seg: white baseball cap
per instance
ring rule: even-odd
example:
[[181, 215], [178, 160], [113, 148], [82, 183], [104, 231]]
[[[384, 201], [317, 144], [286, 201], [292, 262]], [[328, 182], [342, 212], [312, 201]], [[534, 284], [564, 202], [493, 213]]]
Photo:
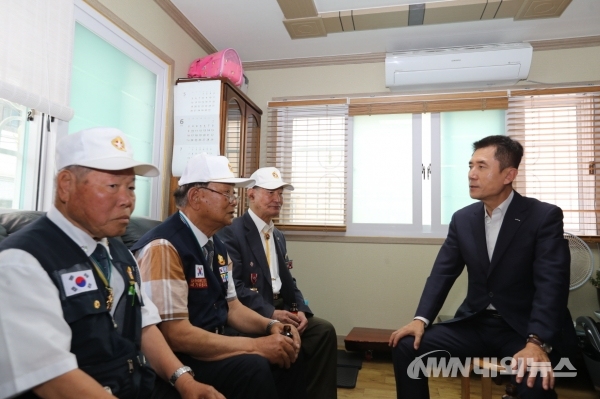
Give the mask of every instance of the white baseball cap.
[[277, 168], [273, 167], [264, 167], [258, 169], [251, 175], [251, 179], [255, 180], [255, 184], [251, 187], [260, 187], [265, 189], [272, 190], [277, 189], [282, 187], [293, 192], [294, 188], [291, 184], [284, 182], [281, 178], [281, 173]]
[[82, 130], [69, 135], [57, 142], [56, 165], [57, 171], [69, 166], [75, 165], [102, 170], [122, 170], [133, 168], [136, 175], [151, 177], [160, 175], [158, 169], [153, 165], [136, 161], [133, 155], [133, 148], [123, 132], [115, 128], [101, 127]]
[[178, 182], [179, 186], [191, 183], [207, 183], [211, 182], [228, 184], [232, 184], [236, 187], [247, 187], [255, 182], [254, 180], [246, 178], [239, 178], [235, 177], [232, 167], [228, 160], [225, 156], [209, 155], [206, 153], [201, 153], [191, 158], [188, 162]]

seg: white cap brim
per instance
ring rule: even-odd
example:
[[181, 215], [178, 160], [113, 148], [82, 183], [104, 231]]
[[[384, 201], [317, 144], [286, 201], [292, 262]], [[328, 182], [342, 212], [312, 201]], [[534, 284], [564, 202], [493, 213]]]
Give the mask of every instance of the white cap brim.
[[227, 178], [223, 179], [218, 179], [212, 180], [209, 182], [228, 184], [233, 184], [235, 188], [236, 187], [246, 188], [252, 186], [255, 182], [255, 180], [246, 178]]
[[154, 177], [159, 175], [159, 170], [153, 165], [136, 161], [134, 159], [127, 157], [115, 157], [111, 158], [106, 158], [94, 160], [88, 160], [77, 162], [76, 165], [97, 169], [113, 171], [133, 168], [136, 175], [147, 177]]
[[273, 190], [281, 188], [291, 191], [295, 190], [294, 189], [293, 185], [286, 183], [283, 184], [275, 182], [272, 182], [268, 183], [264, 183], [260, 185], [254, 185], [253, 188], [258, 187], [269, 190]]
[[226, 184], [233, 184], [236, 188], [238, 187], [247, 188], [252, 186], [255, 182], [255, 180], [246, 178], [234, 178], [212, 179], [209, 181], [187, 181], [187, 179], [180, 178], [178, 182], [178, 186], [182, 186], [186, 184], [197, 183], [210, 183], [210, 182]]

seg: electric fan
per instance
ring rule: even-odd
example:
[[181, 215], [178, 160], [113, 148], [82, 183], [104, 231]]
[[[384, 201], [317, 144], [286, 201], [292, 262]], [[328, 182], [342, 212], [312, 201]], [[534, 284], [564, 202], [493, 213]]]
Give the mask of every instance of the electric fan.
[[565, 231], [564, 236], [568, 241], [571, 256], [570, 273], [570, 291], [580, 287], [589, 280], [592, 274], [594, 266], [593, 263], [593, 255], [588, 245], [581, 239], [575, 235]]

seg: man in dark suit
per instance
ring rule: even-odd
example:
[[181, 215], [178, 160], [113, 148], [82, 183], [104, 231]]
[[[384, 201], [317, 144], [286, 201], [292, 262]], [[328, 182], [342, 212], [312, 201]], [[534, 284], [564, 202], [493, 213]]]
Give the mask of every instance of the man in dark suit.
[[233, 263], [233, 274], [238, 298], [243, 304], [264, 316], [294, 325], [302, 335], [301, 349], [305, 357], [309, 398], [326, 399], [337, 397], [336, 377], [337, 357], [337, 338], [333, 325], [326, 320], [315, 317], [307, 305], [290, 272], [292, 261], [288, 258], [285, 239], [282, 233], [274, 227], [273, 219], [278, 217], [283, 201], [283, 189], [293, 190], [293, 186], [282, 181], [279, 170], [272, 167], [258, 169], [250, 178], [255, 181], [254, 186], [248, 190], [249, 210], [241, 217], [234, 220], [232, 224], [221, 231], [219, 235], [226, 245], [229, 256]]
[[[473, 144], [474, 152], [469, 163], [469, 189], [471, 197], [480, 201], [455, 212], [450, 223], [448, 235], [438, 255], [424, 289], [413, 321], [391, 334], [390, 345], [394, 347], [393, 356], [398, 398], [429, 398], [427, 378], [416, 379], [414, 373], [414, 359], [427, 365], [427, 358], [447, 355], [463, 359], [467, 357], [513, 357], [513, 370], [520, 372], [511, 377], [520, 398], [557, 398], [554, 389], [554, 376], [549, 363], [556, 364], [560, 358], [559, 349], [565, 354], [566, 344], [575, 342], [575, 334], [567, 305], [569, 286], [570, 255], [567, 241], [563, 238], [563, 215], [561, 209], [553, 205], [519, 195], [512, 187], [523, 153], [521, 144], [505, 136], [489, 136]], [[443, 323], [431, 325], [442, 306], [455, 280], [462, 272], [466, 264], [468, 275], [468, 294], [453, 319]]]

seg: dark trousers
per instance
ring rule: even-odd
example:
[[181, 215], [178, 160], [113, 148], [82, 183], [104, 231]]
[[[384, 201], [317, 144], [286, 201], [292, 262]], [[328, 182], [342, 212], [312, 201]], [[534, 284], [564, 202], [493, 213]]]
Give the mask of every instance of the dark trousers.
[[301, 336], [301, 352], [304, 354], [306, 366], [306, 375], [308, 398], [313, 399], [333, 399], [337, 398], [337, 338], [335, 329], [331, 323], [326, 320], [313, 316], [308, 319], [308, 324]]
[[[289, 369], [283, 369], [275, 365], [271, 365], [266, 358], [258, 355], [240, 355], [217, 361], [202, 361], [186, 355], [177, 354], [183, 364], [188, 365], [194, 372], [197, 381], [213, 386], [228, 399], [306, 399], [306, 391], [303, 355], [299, 356]], [[157, 388], [164, 389], [164, 384], [157, 384]], [[165, 399], [172, 398], [169, 396], [164, 396]]]
[[[306, 375], [308, 398], [313, 399], [337, 399], [337, 336], [334, 326], [326, 320], [313, 316], [308, 318], [308, 324], [301, 336], [301, 352], [304, 354], [306, 366]], [[274, 307], [279, 310], [284, 310], [284, 304], [283, 297], [273, 301]]]
[[[409, 366], [418, 356], [422, 356], [423, 363], [427, 365], [427, 359], [433, 357], [438, 358], [451, 356], [462, 359], [469, 357], [496, 357], [498, 361], [505, 357], [511, 357], [525, 347], [525, 338], [516, 333], [501, 317], [495, 317], [486, 312], [467, 320], [449, 323], [435, 324], [426, 329], [421, 341], [419, 349], [415, 351], [413, 347], [414, 337], [410, 336], [404, 337], [393, 350], [393, 358], [397, 395], [397, 399], [429, 399], [428, 380], [422, 374], [420, 379], [411, 378], [409, 371]], [[534, 387], [530, 388], [526, 387], [526, 377], [520, 385], [515, 382], [516, 375], [511, 375], [511, 382], [517, 386], [519, 399], [553, 399], [557, 397], [554, 390], [543, 390], [542, 385], [542, 380], [538, 375]], [[557, 363], [560, 355], [552, 353], [551, 359], [553, 366]]]

